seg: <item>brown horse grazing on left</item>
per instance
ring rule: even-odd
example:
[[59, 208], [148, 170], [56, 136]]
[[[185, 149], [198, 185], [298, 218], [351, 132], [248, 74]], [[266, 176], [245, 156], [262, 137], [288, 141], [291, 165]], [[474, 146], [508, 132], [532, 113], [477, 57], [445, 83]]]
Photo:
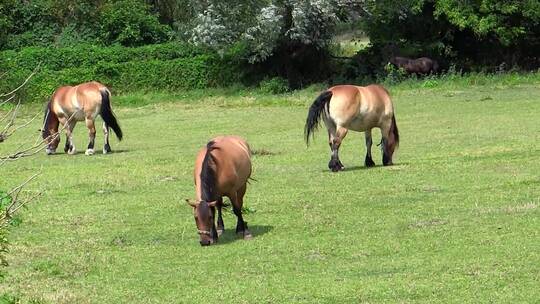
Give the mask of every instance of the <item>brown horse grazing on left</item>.
[[46, 154], [54, 154], [60, 141], [60, 137], [55, 135], [58, 131], [60, 123], [64, 126], [66, 131], [66, 141], [64, 151], [69, 154], [75, 154], [76, 150], [73, 141], [73, 130], [77, 121], [85, 121], [86, 125], [89, 130], [89, 143], [85, 154], [90, 155], [94, 154], [94, 146], [96, 130], [94, 122], [95, 118], [100, 115], [104, 121], [103, 125], [103, 129], [105, 137], [105, 142], [103, 150], [104, 154], [111, 152], [109, 141], [109, 128], [113, 129], [118, 139], [121, 140], [123, 136], [122, 131], [111, 108], [110, 99], [110, 91], [102, 84], [98, 82], [88, 82], [73, 86], [64, 86], [57, 89], [48, 103], [45, 110], [44, 121], [44, 125], [42, 129], [42, 137], [47, 143]]
[[[206, 246], [217, 242], [218, 238], [224, 231], [224, 225], [222, 216], [223, 196], [227, 196], [231, 200], [234, 213], [237, 217], [236, 233], [242, 235], [244, 239], [251, 239], [252, 236], [242, 215], [243, 198], [246, 191], [247, 183], [252, 171], [251, 162], [251, 149], [245, 140], [237, 136], [221, 136], [213, 139], [197, 154], [194, 172], [194, 178], [196, 194], [196, 201], [186, 200], [188, 204], [193, 207], [195, 220], [200, 238], [200, 245]], [[218, 212], [217, 229], [214, 222], [216, 207]]]
[[393, 105], [388, 92], [385, 88], [379, 85], [371, 85], [364, 87], [349, 85], [339, 85], [328, 89], [316, 98], [309, 110], [305, 126], [305, 139], [309, 145], [309, 138], [318, 127], [320, 118], [322, 117], [328, 131], [331, 156], [328, 166], [334, 173], [345, 168], [339, 159], [338, 152], [340, 146], [348, 131], [349, 130], [364, 132], [367, 149], [365, 160], [366, 167], [371, 167], [375, 165], [371, 157], [372, 137], [371, 128], [380, 128], [382, 136], [383, 165], [391, 165], [393, 153], [399, 143], [399, 134], [395, 118]]

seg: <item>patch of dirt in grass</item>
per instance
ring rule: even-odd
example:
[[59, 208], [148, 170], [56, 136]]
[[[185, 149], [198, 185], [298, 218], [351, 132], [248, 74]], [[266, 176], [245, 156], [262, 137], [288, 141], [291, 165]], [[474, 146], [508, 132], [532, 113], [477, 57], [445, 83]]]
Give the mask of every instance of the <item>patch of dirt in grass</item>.
[[132, 242], [122, 235], [120, 235], [115, 237], [108, 243], [112, 246], [123, 247], [130, 246]]
[[271, 151], [267, 149], [262, 148], [260, 149], [255, 149], [251, 151], [252, 155], [261, 156], [270, 156], [278, 154], [278, 153]]
[[177, 181], [178, 179], [178, 177], [174, 176], [161, 176], [163, 177], [159, 177], [159, 181], [162, 182]]
[[479, 214], [490, 214], [497, 213], [514, 214], [525, 213], [533, 211], [537, 209], [539, 204], [535, 203], [525, 203], [527, 204], [519, 205], [508, 206], [497, 208], [479, 208], [478, 211]]

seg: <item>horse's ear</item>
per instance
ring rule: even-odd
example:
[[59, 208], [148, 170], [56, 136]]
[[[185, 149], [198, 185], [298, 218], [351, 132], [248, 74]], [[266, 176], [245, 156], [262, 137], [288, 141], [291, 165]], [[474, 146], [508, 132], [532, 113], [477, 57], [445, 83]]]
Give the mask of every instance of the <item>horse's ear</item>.
[[186, 203], [192, 207], [194, 208], [199, 204], [196, 201], [189, 199], [185, 199]]
[[209, 202], [207, 203], [209, 207], [215, 207], [217, 203], [217, 201], [211, 201], [213, 202]]

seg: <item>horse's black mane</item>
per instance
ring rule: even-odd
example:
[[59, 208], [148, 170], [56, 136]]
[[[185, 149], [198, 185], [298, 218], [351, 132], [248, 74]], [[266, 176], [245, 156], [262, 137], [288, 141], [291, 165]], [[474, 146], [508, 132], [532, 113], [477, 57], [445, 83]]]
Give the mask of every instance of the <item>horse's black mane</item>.
[[216, 182], [217, 184], [216, 175], [216, 163], [211, 151], [218, 148], [214, 146], [215, 142], [211, 140], [207, 145], [207, 150], [205, 156], [203, 160], [202, 165], [200, 176], [201, 186], [200, 184], [202, 197], [200, 198], [204, 201], [209, 202], [213, 201], [217, 199], [216, 194]]

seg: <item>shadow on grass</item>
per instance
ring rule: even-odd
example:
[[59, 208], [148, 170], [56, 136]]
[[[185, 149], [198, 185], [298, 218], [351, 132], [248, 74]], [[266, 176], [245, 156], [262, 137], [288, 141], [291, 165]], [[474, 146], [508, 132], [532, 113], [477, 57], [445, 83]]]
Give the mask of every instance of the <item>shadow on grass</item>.
[[[99, 150], [95, 150], [95, 153], [92, 155], [90, 156], [98, 156], [102, 155], [102, 156], [106, 156], [109, 154], [115, 154], [126, 153], [131, 152], [131, 150], [125, 149], [112, 150], [112, 151], [106, 154], [102, 154], [102, 150], [97, 149]], [[66, 156], [79, 155], [85, 155], [85, 151], [87, 150], [77, 150], [75, 154], [70, 154], [63, 152], [57, 152], [47, 156], [52, 157]]]
[[[234, 225], [233, 228], [229, 229], [226, 228], [224, 232], [219, 239], [216, 245], [223, 245], [231, 243], [238, 241], [244, 241], [241, 236], [237, 236], [235, 230]], [[252, 234], [254, 240], [255, 239], [267, 233], [273, 229], [273, 226], [263, 225], [249, 225], [249, 229]]]
[[385, 168], [390, 168], [395, 167], [400, 168], [398, 167], [404, 166], [404, 167], [409, 165], [409, 163], [397, 163], [390, 166], [385, 166], [381, 164], [376, 164], [375, 166], [371, 167], [367, 167], [364, 165], [358, 165], [347, 167], [349, 166], [345, 166], [345, 170], [337, 172], [333, 172], [328, 169], [322, 170], [320, 171], [324, 173], [326, 172], [334, 174], [336, 173], [345, 172], [355, 171], [364, 170], [371, 170]]

